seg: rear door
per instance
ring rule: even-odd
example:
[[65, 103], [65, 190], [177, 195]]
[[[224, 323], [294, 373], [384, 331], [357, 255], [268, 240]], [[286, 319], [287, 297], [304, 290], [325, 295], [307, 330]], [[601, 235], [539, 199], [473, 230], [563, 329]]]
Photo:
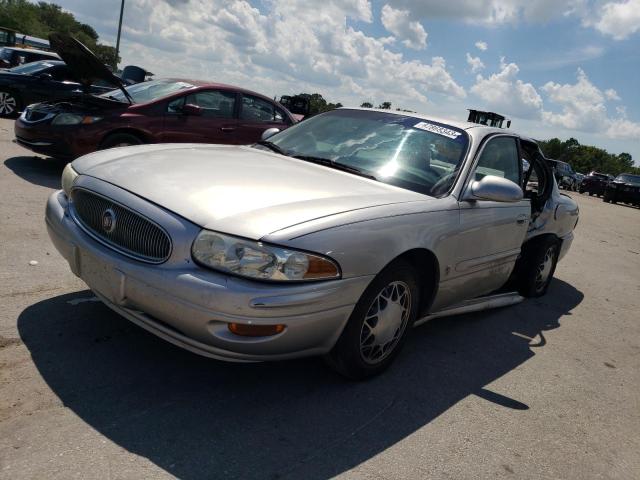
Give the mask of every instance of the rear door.
[[238, 144], [251, 144], [260, 140], [261, 134], [266, 130], [270, 128], [278, 128], [282, 130], [286, 129], [291, 123], [289, 118], [282, 109], [272, 102], [259, 97], [248, 94], [241, 94], [242, 98], [239, 115], [238, 134]]
[[[459, 253], [455, 267], [455, 275], [463, 278], [459, 285], [466, 299], [489, 293], [503, 286], [511, 273], [525, 237], [531, 215], [531, 204], [529, 199], [525, 199], [512, 203], [483, 200], [463, 200], [459, 202], [461, 229], [456, 246]], [[500, 135], [489, 139], [482, 148], [468, 182], [467, 189], [473, 181], [482, 179], [486, 174], [506, 178], [521, 186], [522, 182], [522, 163], [520, 159], [518, 139], [512, 136]]]
[[[226, 90], [209, 89], [211, 90], [202, 90], [176, 98], [166, 104], [164, 118], [164, 129], [159, 134], [159, 142], [185, 142], [223, 144], [238, 144], [237, 133], [238, 124], [237, 113], [237, 92]], [[183, 108], [187, 104], [195, 105], [201, 108], [202, 115], [192, 115], [184, 113]]]

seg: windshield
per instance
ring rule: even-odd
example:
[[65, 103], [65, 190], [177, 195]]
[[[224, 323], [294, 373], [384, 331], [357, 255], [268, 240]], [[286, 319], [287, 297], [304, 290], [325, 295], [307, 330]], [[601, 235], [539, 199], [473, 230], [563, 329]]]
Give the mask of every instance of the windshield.
[[409, 116], [371, 111], [340, 109], [310, 118], [270, 138], [270, 142], [287, 155], [311, 160], [326, 159], [338, 165], [355, 169], [379, 181], [429, 195], [440, 196], [449, 191], [461, 166], [467, 149], [468, 139], [464, 131], [451, 126]]
[[[160, 79], [136, 84], [126, 87], [126, 90], [133, 99], [134, 103], [143, 103], [152, 101], [183, 89], [191, 88], [194, 86], [186, 82], [167, 79]], [[127, 102], [123, 92], [119, 90], [114, 90], [101, 95], [101, 96], [120, 101]]]
[[616, 176], [616, 181], [621, 182], [632, 184], [638, 186], [640, 186], [640, 176], [636, 175], [622, 174], [617, 177]]
[[34, 74], [48, 69], [55, 65], [51, 63], [46, 61], [37, 61], [39, 62], [34, 62], [15, 67], [8, 70], [13, 73], [26, 74]]

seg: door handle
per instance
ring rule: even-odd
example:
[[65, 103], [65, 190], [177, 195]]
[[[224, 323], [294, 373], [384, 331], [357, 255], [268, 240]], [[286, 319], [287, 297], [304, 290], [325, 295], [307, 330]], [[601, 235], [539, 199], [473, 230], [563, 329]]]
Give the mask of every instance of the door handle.
[[231, 132], [235, 130], [235, 127], [220, 127], [220, 130], [223, 132]]
[[525, 214], [522, 214], [518, 216], [516, 220], [517, 224], [523, 224], [528, 220], [529, 216]]

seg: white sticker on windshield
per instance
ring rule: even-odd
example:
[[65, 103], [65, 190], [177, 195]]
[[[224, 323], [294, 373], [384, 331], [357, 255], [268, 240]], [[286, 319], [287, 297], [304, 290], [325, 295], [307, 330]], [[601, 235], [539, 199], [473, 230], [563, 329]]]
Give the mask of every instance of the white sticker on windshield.
[[461, 132], [425, 122], [419, 122], [413, 126], [413, 127], [441, 135], [449, 138], [454, 139], [461, 135]]

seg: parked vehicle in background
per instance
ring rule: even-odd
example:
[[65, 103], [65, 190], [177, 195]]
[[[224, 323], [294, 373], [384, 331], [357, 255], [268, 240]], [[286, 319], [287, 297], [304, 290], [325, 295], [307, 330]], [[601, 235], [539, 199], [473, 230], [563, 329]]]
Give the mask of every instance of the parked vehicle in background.
[[[546, 293], [558, 262], [570, 249], [579, 209], [573, 199], [559, 193], [551, 171], [534, 140], [500, 129], [385, 110], [338, 109], [312, 117], [251, 147], [212, 145], [153, 145], [123, 148], [85, 156], [66, 166], [62, 179], [63, 190], [52, 193], [47, 204], [46, 221], [50, 237], [71, 268], [105, 304], [134, 323], [175, 344], [201, 355], [233, 361], [260, 361], [324, 354], [331, 366], [349, 378], [360, 379], [381, 373], [394, 360], [414, 325], [439, 316], [509, 305]], [[521, 169], [524, 156], [531, 166], [526, 173]]]
[[[272, 128], [283, 130], [296, 122], [286, 109], [267, 97], [235, 86], [182, 79], [159, 79], [124, 87], [122, 80], [114, 75], [81, 43], [68, 36], [52, 35], [50, 39], [54, 49], [58, 51], [81, 84], [83, 93], [70, 101], [49, 101], [29, 106], [16, 121], [14, 127], [17, 143], [37, 153], [65, 159], [71, 159], [100, 149], [148, 143], [202, 143], [249, 144], [257, 142], [265, 130]], [[91, 94], [91, 85], [99, 81], [117, 88], [100, 95]]]
[[[83, 88], [72, 71], [62, 60], [48, 61], [34, 62], [9, 69], [0, 72], [0, 117], [11, 117], [22, 111], [24, 107], [33, 103], [49, 100], [68, 100], [82, 94]], [[93, 84], [86, 89], [91, 93], [98, 94], [113, 90], [113, 86], [108, 86]]]
[[578, 191], [580, 187], [585, 176], [584, 174], [577, 172], [575, 172], [576, 182], [576, 191]]
[[559, 187], [569, 190], [577, 190], [578, 181], [575, 173], [571, 166], [567, 163], [559, 160], [551, 159], [547, 159], [551, 165], [557, 182]]
[[60, 60], [60, 57], [56, 53], [28, 48], [6, 47], [0, 48], [0, 68], [10, 68], [41, 60]]
[[610, 182], [606, 185], [603, 197], [603, 201], [613, 203], [626, 203], [640, 206], [640, 175], [637, 175], [625, 173], [617, 176], [614, 180]]
[[589, 193], [590, 196], [595, 195], [600, 196], [604, 194], [605, 189], [607, 185], [613, 178], [611, 175], [596, 172], [592, 171], [586, 176], [584, 178], [579, 188], [579, 193]]

